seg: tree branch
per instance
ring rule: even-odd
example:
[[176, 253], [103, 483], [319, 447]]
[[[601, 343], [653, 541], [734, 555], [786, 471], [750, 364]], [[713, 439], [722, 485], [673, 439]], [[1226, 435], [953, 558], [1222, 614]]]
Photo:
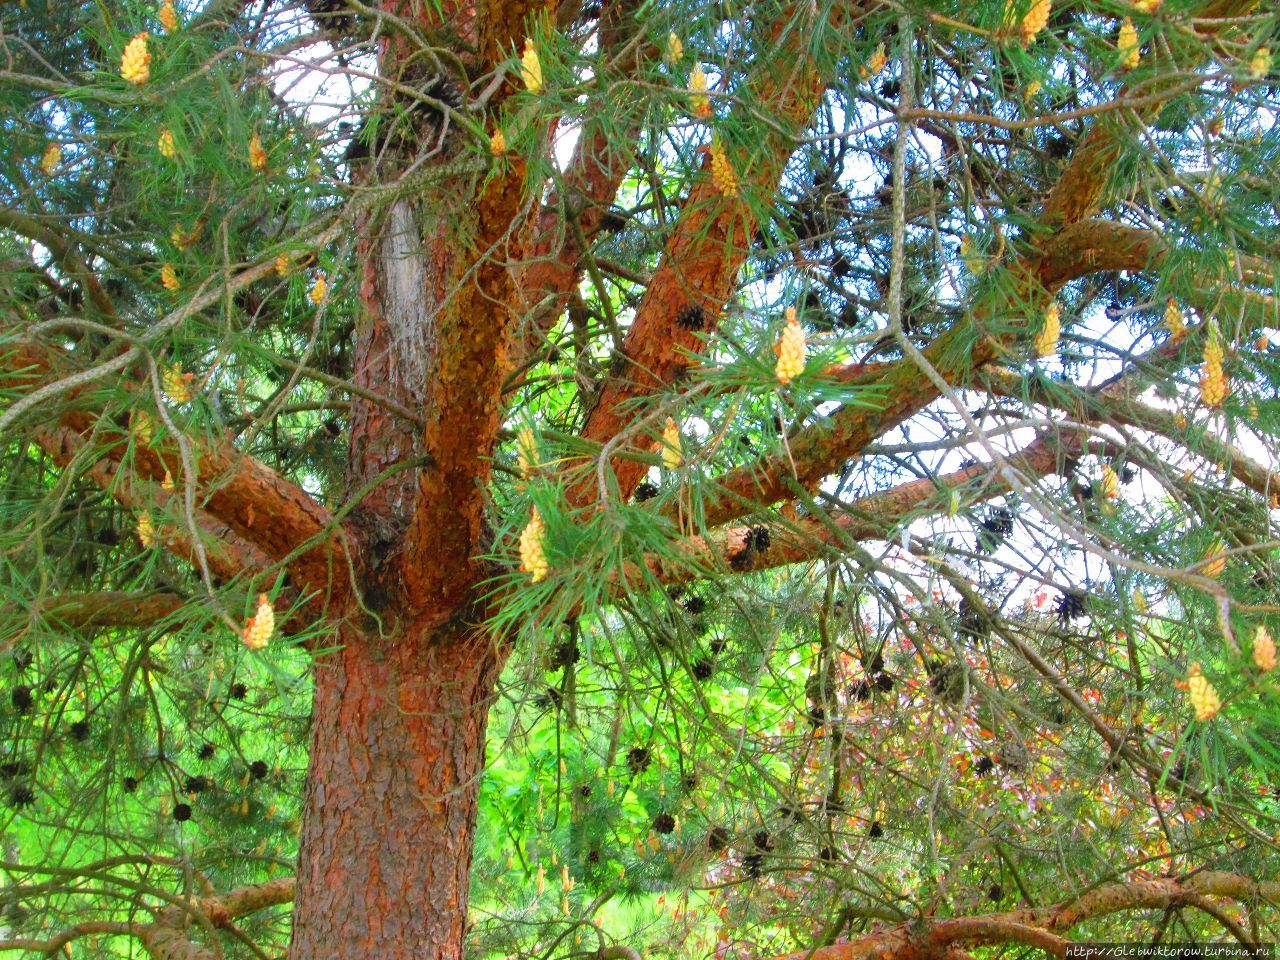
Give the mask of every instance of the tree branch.
[[[727, 145], [726, 154], [743, 184], [740, 190], [727, 197], [710, 174], [710, 156], [704, 156], [701, 175], [691, 189], [673, 233], [626, 336], [621, 359], [622, 371], [606, 380], [587, 417], [581, 438], [602, 443], [618, 436], [633, 419], [630, 408], [634, 401], [672, 383], [689, 364], [688, 353], [696, 353], [701, 345], [696, 330], [676, 322], [684, 310], [700, 311], [706, 326], [713, 328], [748, 252], [756, 220], [743, 192], [772, 196], [795, 144], [772, 128], [750, 154]], [[761, 60], [774, 66], [762, 80], [758, 98], [771, 104], [781, 124], [792, 127], [805, 123], [814, 112], [830, 79], [802, 66], [809, 59], [802, 46], [811, 39], [802, 25], [783, 20], [774, 25], [775, 50]], [[611, 462], [622, 498], [628, 497], [645, 472], [645, 464], [621, 456]], [[591, 470], [567, 489], [569, 503], [580, 507], [596, 499], [597, 489]], [[832, 14], [852, 18], [861, 8], [853, 4], [851, 9], [835, 8]], [[649, 447], [648, 438], [636, 438], [631, 449]], [[800, 17], [801, 11], [793, 6], [787, 13]]]

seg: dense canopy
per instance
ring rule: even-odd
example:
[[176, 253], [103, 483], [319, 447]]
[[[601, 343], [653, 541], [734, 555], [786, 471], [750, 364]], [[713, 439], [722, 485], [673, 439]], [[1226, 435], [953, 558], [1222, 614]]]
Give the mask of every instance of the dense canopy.
[[18, 1], [0, 6], [0, 832], [0, 952], [161, 960], [650, 957], [837, 960], [1054, 954], [1077, 940], [1266, 943], [1280, 938], [1280, 582], [1280, 363], [1268, 335], [1280, 327], [1280, 11], [1257, 0], [312, 0]]

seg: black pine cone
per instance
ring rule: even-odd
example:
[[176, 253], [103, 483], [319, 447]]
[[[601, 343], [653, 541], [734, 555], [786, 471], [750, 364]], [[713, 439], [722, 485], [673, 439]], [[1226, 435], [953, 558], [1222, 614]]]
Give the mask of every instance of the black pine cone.
[[673, 832], [675, 828], [675, 821], [673, 816], [666, 812], [662, 812], [655, 817], [652, 822], [652, 828], [656, 833], [665, 835]]
[[185, 822], [190, 820], [192, 816], [192, 807], [186, 802], [176, 804], [172, 813], [173, 819], [178, 822]]
[[627, 763], [629, 768], [634, 772], [639, 773], [645, 771], [650, 765], [652, 758], [649, 750], [642, 747], [634, 747], [627, 752]]
[[713, 826], [707, 835], [706, 842], [708, 849], [712, 852], [719, 852], [723, 850], [728, 846], [730, 839], [728, 831], [723, 826]]
[[702, 330], [706, 324], [706, 312], [701, 306], [690, 304], [681, 309], [676, 316], [676, 323], [684, 329], [694, 331]]
[[1082, 592], [1073, 590], [1062, 593], [1057, 600], [1056, 609], [1059, 620], [1067, 622], [1084, 615], [1086, 611], [1085, 604], [1085, 596]]
[[14, 708], [20, 713], [26, 713], [31, 707], [33, 703], [32, 688], [26, 685], [18, 685], [13, 688], [11, 692], [11, 701]]
[[633, 496], [634, 502], [644, 502], [653, 499], [658, 495], [659, 491], [658, 487], [650, 481], [642, 481], [635, 489]]
[[554, 670], [562, 669], [578, 662], [582, 658], [577, 644], [571, 640], [566, 640], [557, 644], [552, 650], [549, 669]]
[[264, 779], [267, 775], [269, 771], [267, 763], [260, 759], [254, 761], [250, 764], [249, 771], [252, 778], [258, 780]]
[[24, 784], [13, 786], [9, 793], [9, 799], [12, 806], [20, 809], [35, 802], [35, 794], [31, 787]]

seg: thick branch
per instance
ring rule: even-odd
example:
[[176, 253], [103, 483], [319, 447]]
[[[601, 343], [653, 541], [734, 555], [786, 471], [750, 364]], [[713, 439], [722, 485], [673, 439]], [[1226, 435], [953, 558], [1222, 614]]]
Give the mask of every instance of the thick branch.
[[164, 618], [179, 610], [185, 601], [176, 594], [164, 592], [140, 592], [102, 591], [89, 593], [65, 593], [45, 598], [29, 613], [74, 629], [109, 626], [146, 626]]
[[1261, 900], [1280, 906], [1280, 883], [1261, 883], [1237, 874], [1208, 871], [1181, 878], [1168, 878], [1108, 884], [1052, 906], [1009, 911], [980, 917], [923, 918], [863, 936], [850, 942], [793, 953], [774, 960], [857, 960], [874, 957], [878, 960], [913, 960], [937, 954], [946, 948], [1014, 943], [1037, 946], [1061, 958], [1068, 943], [1061, 935], [1085, 921], [1122, 912], [1178, 907], [1207, 896], [1243, 901]]
[[[618, 436], [632, 419], [631, 404], [673, 382], [690, 363], [688, 355], [701, 346], [695, 330], [676, 321], [683, 311], [699, 310], [707, 326], [713, 326], [731, 292], [739, 270], [748, 252], [755, 223], [751, 208], [741, 192], [726, 196], [710, 175], [710, 156], [704, 156], [703, 173], [693, 186], [655, 274], [646, 291], [624, 341], [621, 372], [605, 382], [590, 411], [582, 435], [587, 441], [604, 442]], [[761, 61], [773, 65], [757, 92], [760, 102], [771, 104], [781, 125], [796, 128], [811, 118], [830, 79], [804, 66], [808, 59], [802, 46], [812, 39], [802, 25], [783, 21], [775, 25], [776, 48]], [[795, 142], [771, 129], [752, 153], [727, 148], [726, 155], [741, 179], [743, 191], [772, 195]], [[622, 497], [629, 496], [647, 468], [632, 458], [618, 458], [611, 463]], [[595, 476], [588, 474], [567, 491], [571, 504], [581, 506], [597, 498]], [[858, 11], [838, 8], [832, 13], [851, 18]], [[636, 438], [631, 449], [647, 447], [645, 438]], [[790, 8], [789, 16], [800, 16], [798, 9]]]
[[[64, 393], [56, 427], [39, 427], [33, 432], [39, 445], [63, 467], [75, 456], [82, 461], [103, 488], [136, 510], [182, 500], [184, 484], [193, 482], [199, 525], [207, 534], [226, 541], [218, 563], [218, 576], [230, 577], [244, 570], [261, 569], [292, 554], [303, 542], [314, 541], [315, 545], [292, 560], [288, 569], [301, 591], [324, 593], [345, 588], [345, 576], [333, 574], [342, 550], [340, 539], [324, 533], [331, 524], [331, 514], [300, 488], [226, 442], [203, 444], [186, 437], [182, 439], [191, 453], [194, 476], [185, 477], [180, 442], [151, 418], [157, 436], [150, 442], [128, 443], [127, 434], [93, 408], [96, 401], [86, 387], [73, 387]], [[0, 365], [10, 384], [25, 393], [74, 374], [58, 350], [30, 340], [11, 344]], [[149, 391], [135, 382], [117, 387], [131, 392], [139, 410], [146, 409], [141, 400]], [[174, 480], [174, 493], [159, 488], [167, 473]], [[120, 469], [126, 461], [131, 465], [126, 475]]]

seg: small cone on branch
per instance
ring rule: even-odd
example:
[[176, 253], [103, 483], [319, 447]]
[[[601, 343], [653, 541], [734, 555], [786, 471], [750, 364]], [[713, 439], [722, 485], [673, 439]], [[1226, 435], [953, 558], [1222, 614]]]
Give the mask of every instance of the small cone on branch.
[[1115, 470], [1108, 464], [1103, 467], [1102, 476], [1100, 483], [1100, 493], [1103, 498], [1108, 499], [1116, 499], [1119, 495], [1119, 478]]
[[1175, 299], [1169, 297], [1164, 314], [1164, 325], [1168, 330], [1173, 341], [1178, 342], [1186, 336], [1186, 329], [1183, 314]]
[[1035, 338], [1034, 344], [1037, 356], [1043, 357], [1056, 354], [1060, 335], [1060, 309], [1056, 302], [1051, 302], [1045, 312], [1042, 325]]
[[325, 274], [320, 272], [308, 295], [313, 304], [318, 306], [324, 301], [327, 290], [327, 284]]
[[1272, 57], [1269, 47], [1263, 45], [1252, 56], [1249, 63], [1249, 75], [1252, 80], [1262, 80], [1269, 72], [1272, 65]]
[[251, 168], [256, 172], [260, 173], [265, 172], [267, 165], [267, 155], [262, 145], [261, 139], [259, 134], [255, 132], [251, 138], [248, 147], [248, 155]]
[[55, 142], [50, 142], [44, 150], [40, 164], [40, 168], [44, 174], [51, 175], [54, 173], [61, 162], [62, 156], [62, 150], [60, 145]]
[[538, 94], [543, 91], [543, 83], [542, 68], [535, 45], [531, 38], [526, 38], [520, 64], [520, 71], [522, 80], [525, 86], [531, 93]]
[[1216, 716], [1222, 706], [1216, 690], [1200, 671], [1199, 663], [1192, 663], [1187, 682], [1188, 695], [1195, 714], [1196, 719], [1203, 722]]
[[1139, 64], [1141, 58], [1139, 40], [1136, 29], [1130, 19], [1126, 18], [1120, 27], [1117, 39], [1117, 51], [1120, 57], [1120, 65], [1123, 69], [1130, 70], [1135, 69]]
[[798, 321], [795, 307], [788, 307], [786, 311], [786, 325], [775, 349], [777, 356], [775, 371], [776, 377], [781, 384], [787, 385], [804, 371], [806, 360], [806, 343], [804, 331]]
[[724, 196], [734, 196], [738, 193], [740, 182], [718, 139], [714, 139], [709, 149], [711, 161], [711, 171], [714, 183]]
[[193, 396], [191, 386], [194, 377], [194, 373], [187, 373], [182, 371], [180, 364], [174, 363], [165, 369], [162, 376], [162, 385], [165, 396], [172, 403], [180, 405], [189, 402]]
[[[1047, 24], [1051, 10], [1051, 0], [1033, 0], [1032, 4], [1018, 22], [1016, 31], [1021, 44], [1025, 48], [1030, 46]], [[1014, 5], [1010, 4], [1006, 14], [1006, 19], [1011, 21]]]
[[1204, 350], [1204, 360], [1200, 379], [1201, 397], [1206, 407], [1215, 408], [1220, 406], [1229, 392], [1228, 382], [1223, 369], [1224, 352], [1218, 327], [1216, 321], [1210, 321], [1209, 328]]
[[168, 159], [175, 159], [177, 154], [176, 148], [172, 132], [168, 129], [164, 129], [157, 139], [157, 147], [162, 156]]
[[664, 467], [669, 470], [676, 470], [683, 464], [684, 460], [681, 435], [678, 426], [673, 418], [668, 417], [661, 439], [661, 455]]
[[533, 476], [539, 465], [539, 461], [536, 437], [532, 429], [525, 427], [520, 430], [517, 441], [517, 457], [519, 470], [523, 478], [528, 479]]
[[1254, 663], [1260, 671], [1267, 672], [1273, 670], [1277, 664], [1277, 650], [1276, 645], [1265, 625], [1259, 625], [1255, 634], [1252, 652], [1252, 658]]
[[177, 292], [181, 287], [181, 283], [178, 278], [174, 266], [170, 263], [164, 263], [161, 269], [161, 282], [165, 289], [171, 292]]
[[261, 594], [258, 599], [258, 605], [255, 613], [248, 621], [242, 633], [242, 640], [245, 646], [253, 650], [260, 650], [266, 647], [275, 629], [275, 623], [274, 612], [267, 594]]
[[521, 561], [520, 566], [521, 571], [529, 574], [532, 582], [536, 583], [545, 579], [550, 571], [545, 552], [545, 525], [536, 507], [531, 512], [531, 518], [521, 533], [519, 544]]
[[674, 66], [680, 62], [683, 57], [683, 45], [681, 39], [673, 30], [668, 36], [664, 58], [668, 65]]
[[155, 529], [149, 511], [144, 510], [138, 516], [137, 520], [136, 533], [141, 544], [144, 548], [148, 548], [152, 547], [155, 541]]
[[865, 80], [875, 76], [883, 70], [887, 63], [886, 45], [881, 42], [875, 49], [867, 62], [864, 66], [859, 67], [859, 74], [861, 79]]
[[507, 147], [505, 136], [501, 128], [497, 128], [491, 136], [489, 142], [490, 153], [494, 156], [500, 156], [506, 153]]
[[165, 32], [172, 34], [179, 28], [179, 21], [172, 0], [164, 0], [159, 11], [158, 18]]
[[690, 102], [694, 116], [701, 119], [706, 119], [712, 116], [712, 109], [708, 93], [708, 84], [707, 77], [700, 63], [696, 63], [690, 75]]
[[152, 59], [147, 46], [149, 32], [143, 31], [134, 36], [125, 47], [122, 56], [120, 72], [123, 79], [136, 85], [145, 84], [149, 78], [149, 67]]

